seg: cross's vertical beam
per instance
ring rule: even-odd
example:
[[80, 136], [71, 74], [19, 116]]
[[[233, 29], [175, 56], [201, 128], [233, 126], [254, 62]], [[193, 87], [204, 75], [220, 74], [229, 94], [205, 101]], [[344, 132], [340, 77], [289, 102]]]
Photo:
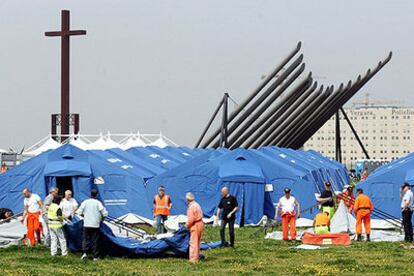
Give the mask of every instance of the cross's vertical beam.
[[[60, 141], [67, 139], [70, 133], [71, 118], [70, 109], [70, 36], [79, 35], [86, 35], [86, 30], [70, 30], [70, 10], [62, 10], [61, 15], [61, 31], [54, 31], [46, 32], [45, 35], [51, 37], [61, 36], [61, 102], [60, 127]], [[80, 128], [77, 128], [74, 132], [78, 132]], [[79, 127], [79, 123], [76, 124]]]
[[62, 34], [69, 32], [70, 28], [70, 12], [67, 10], [62, 10], [61, 27], [62, 36], [61, 37], [61, 137], [62, 141], [67, 138], [69, 134], [69, 125], [70, 103], [69, 93], [70, 85], [70, 40], [70, 36]]

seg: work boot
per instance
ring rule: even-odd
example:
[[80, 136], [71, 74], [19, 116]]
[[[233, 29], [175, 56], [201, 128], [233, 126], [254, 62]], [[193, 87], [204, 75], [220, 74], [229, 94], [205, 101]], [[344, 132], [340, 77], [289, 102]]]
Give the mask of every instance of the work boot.
[[367, 237], [366, 241], [368, 242], [372, 241], [370, 239], [370, 235], [368, 234], [367, 233]]
[[361, 235], [357, 235], [357, 241], [360, 242], [362, 241], [362, 236]]

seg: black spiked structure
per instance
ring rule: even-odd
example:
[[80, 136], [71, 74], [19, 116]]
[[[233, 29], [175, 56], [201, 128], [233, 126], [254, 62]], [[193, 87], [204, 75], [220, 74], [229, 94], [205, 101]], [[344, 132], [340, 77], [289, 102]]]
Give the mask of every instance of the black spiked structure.
[[[298, 149], [333, 116], [375, 75], [391, 60], [392, 52], [373, 69], [368, 69], [363, 76], [359, 75], [354, 81], [349, 80], [347, 84], [340, 84], [336, 89], [333, 85], [326, 87], [320, 85], [312, 78], [312, 72], [305, 73], [304, 55], [300, 53], [301, 47], [301, 41], [287, 56], [232, 113], [227, 116], [227, 108], [223, 108], [227, 117], [226, 124], [216, 129], [206, 138], [205, 136], [212, 121], [219, 111], [220, 105], [217, 110], [195, 146], [204, 148], [211, 147], [216, 148], [224, 146], [231, 149], [239, 147], [252, 148], [257, 148], [265, 146], [277, 146]], [[226, 143], [222, 144], [224, 139]]]

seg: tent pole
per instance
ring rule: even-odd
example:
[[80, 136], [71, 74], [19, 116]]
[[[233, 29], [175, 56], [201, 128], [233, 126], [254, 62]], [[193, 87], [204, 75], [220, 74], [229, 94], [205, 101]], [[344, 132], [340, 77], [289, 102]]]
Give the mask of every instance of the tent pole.
[[[265, 78], [260, 84], [248, 97], [248, 98], [243, 101], [230, 115], [227, 122], [232, 122], [235, 117], [244, 110], [245, 107], [261, 92], [263, 88], [267, 86], [270, 81], [277, 76], [277, 75], [290, 61], [301, 49], [301, 42], [299, 42], [294, 50]], [[220, 133], [220, 129], [216, 129], [214, 133], [200, 146], [203, 148], [207, 148], [216, 138]]]
[[335, 114], [335, 149], [336, 161], [339, 161], [337, 162], [342, 163], [342, 158], [341, 145], [340, 122], [339, 112], [338, 110]]
[[206, 134], [210, 127], [217, 115], [221, 108], [222, 107], [224, 98], [220, 101], [220, 102], [216, 109], [215, 110], [212, 117], [210, 119], [207, 124], [207, 125], [204, 130], [200, 137], [195, 146], [195, 148], [198, 148], [200, 145]]
[[220, 147], [228, 148], [228, 100], [229, 96], [228, 93], [225, 93], [222, 100], [222, 121], [221, 128]]
[[341, 107], [340, 109], [344, 117], [352, 131], [359, 145], [363, 151], [367, 159], [370, 159], [370, 157], [360, 138], [354, 127], [351, 122], [343, 108]]

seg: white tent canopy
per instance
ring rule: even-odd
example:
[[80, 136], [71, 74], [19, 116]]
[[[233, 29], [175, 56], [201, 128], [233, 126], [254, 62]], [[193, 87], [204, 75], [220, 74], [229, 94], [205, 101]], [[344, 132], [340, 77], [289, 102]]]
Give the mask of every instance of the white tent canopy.
[[87, 149], [92, 150], [105, 150], [113, 148], [119, 148], [122, 146], [121, 145], [113, 140], [112, 139], [110, 133], [109, 133], [105, 136], [101, 134], [99, 138], [95, 141], [89, 144], [87, 148]]
[[137, 135], [132, 135], [125, 141], [120, 145], [121, 149], [126, 150], [130, 148], [137, 147], [143, 147], [147, 146], [147, 143], [142, 139], [141, 138], [139, 134]]
[[[115, 148], [119, 148], [123, 150], [126, 150], [133, 147], [145, 147], [149, 145], [164, 148], [168, 146], [179, 146], [161, 133], [157, 134], [140, 134], [139, 132], [126, 134], [113, 134], [108, 131], [105, 135], [101, 133], [99, 135], [93, 134], [81, 134], [73, 135], [67, 139], [63, 143], [69, 143], [83, 150], [105, 150]], [[50, 134], [34, 145], [28, 148], [23, 154], [26, 156], [35, 156], [49, 150], [55, 149], [63, 145], [53, 139]], [[0, 153], [4, 152], [6, 153], [9, 151], [4, 151], [0, 149]]]
[[22, 154], [30, 156], [35, 156], [40, 154], [46, 151], [50, 150], [55, 149], [61, 146], [61, 144], [56, 141], [49, 135], [48, 138], [42, 139], [42, 140], [26, 150], [26, 151]]
[[88, 141], [84, 138], [77, 136], [72, 136], [69, 143], [72, 145], [77, 147], [83, 150], [87, 150], [89, 147], [89, 141]]

